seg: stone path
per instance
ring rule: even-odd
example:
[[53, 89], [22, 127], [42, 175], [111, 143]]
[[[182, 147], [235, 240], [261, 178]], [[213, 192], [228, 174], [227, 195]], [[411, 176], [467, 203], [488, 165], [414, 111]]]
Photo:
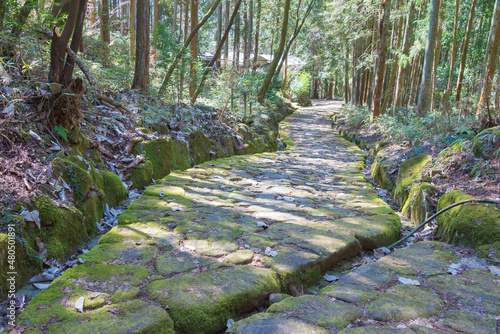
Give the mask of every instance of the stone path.
[[[81, 257], [85, 263], [67, 271], [48, 288], [37, 295], [18, 319], [18, 329], [28, 333], [174, 333], [218, 333], [226, 331], [228, 319], [236, 319], [268, 303], [269, 295], [278, 293], [299, 294], [306, 288], [317, 283], [324, 272], [342, 260], [352, 258], [363, 249], [371, 249], [390, 244], [397, 239], [401, 225], [399, 218], [377, 195], [358, 170], [364, 165], [364, 153], [352, 144], [333, 134], [328, 117], [332, 103], [300, 110], [284, 122], [282, 132], [289, 149], [277, 153], [233, 157], [205, 163], [197, 168], [172, 173], [149, 188], [119, 218], [120, 225], [101, 237], [99, 245]], [[482, 272], [471, 271], [458, 278], [443, 275], [454, 256], [441, 244], [423, 244], [422, 256], [398, 257], [397, 252], [370, 266], [364, 266], [343, 277], [339, 282], [322, 290], [320, 296], [304, 296], [286, 299], [271, 306], [267, 311], [237, 322], [228, 329], [233, 333], [309, 333], [337, 332], [355, 320], [360, 325], [394, 325], [409, 318], [444, 316], [457, 324], [442, 327], [459, 328], [466, 316], [488, 326], [500, 308], [498, 285]], [[458, 307], [457, 300], [469, 297], [484, 301], [480, 307]], [[399, 276], [422, 280], [419, 287], [397, 284]], [[412, 329], [383, 329], [379, 333], [428, 333]], [[374, 328], [364, 332], [357, 329], [345, 329], [344, 333], [378, 333]], [[475, 282], [490, 281], [486, 291]], [[83, 313], [74, 307], [83, 299]], [[407, 306], [415, 300], [423, 301], [414, 308]], [[438, 260], [427, 263], [426, 258], [438, 256]]]

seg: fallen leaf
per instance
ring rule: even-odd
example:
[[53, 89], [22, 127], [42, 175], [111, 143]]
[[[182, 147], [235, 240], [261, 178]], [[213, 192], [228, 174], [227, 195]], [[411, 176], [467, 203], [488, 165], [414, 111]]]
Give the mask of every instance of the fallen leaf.
[[84, 302], [85, 298], [83, 297], [79, 297], [76, 301], [74, 306], [77, 311], [81, 313], [83, 313]]
[[44, 290], [48, 288], [49, 288], [50, 284], [51, 283], [32, 283], [34, 287], [40, 290]]
[[267, 247], [264, 252], [264, 254], [268, 256], [273, 257], [277, 256], [279, 254], [275, 251], [274, 251], [269, 247]]
[[39, 229], [41, 228], [40, 224], [39, 211], [37, 210], [31, 211], [31, 212], [27, 210], [23, 210], [20, 214], [23, 218], [26, 221], [35, 222], [35, 223]]
[[325, 274], [323, 277], [326, 281], [331, 282], [333, 282], [339, 280], [339, 277], [332, 275]]
[[400, 283], [408, 285], [420, 286], [420, 282], [417, 280], [410, 279], [402, 277], [399, 277], [398, 280]]
[[235, 321], [232, 319], [228, 319], [226, 326], [227, 324], [227, 328], [230, 328], [233, 324], [234, 326]]

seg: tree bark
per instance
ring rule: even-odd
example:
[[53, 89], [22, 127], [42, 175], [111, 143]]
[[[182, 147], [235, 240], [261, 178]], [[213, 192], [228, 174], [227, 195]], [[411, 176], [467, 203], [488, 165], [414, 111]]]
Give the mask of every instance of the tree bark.
[[262, 104], [265, 98], [265, 95], [273, 77], [274, 77], [276, 69], [278, 65], [279, 60], [283, 53], [286, 41], [287, 35], [288, 24], [290, 5], [290, 0], [285, 0], [285, 6], [284, 10], [282, 30], [281, 35], [281, 39], [278, 51], [274, 57], [266, 76], [263, 85], [260, 90], [257, 97], [257, 102]]
[[254, 8], [253, 0], [249, 0], [248, 17], [247, 43], [247, 54], [246, 58], [250, 61], [252, 50], [252, 42], [253, 26], [253, 22]]
[[450, 59], [450, 70], [448, 78], [447, 86], [442, 98], [441, 105], [444, 106], [449, 103], [449, 98], [451, 93], [451, 89], [453, 81], [453, 77], [455, 65], [455, 61], [457, 52], [457, 38], [458, 26], [459, 4], [459, 0], [456, 0], [455, 2], [454, 25], [452, 47]]
[[[191, 98], [196, 90], [197, 71], [196, 68], [198, 56], [198, 34], [196, 31], [191, 42], [191, 56], [190, 73], [189, 92]], [[198, 24], [198, 0], [191, 0], [191, 32], [195, 29]]]
[[[159, 13], [160, 8], [158, 0], [153, 0], [153, 20], [152, 25], [153, 33], [157, 34], [158, 24], [160, 20], [160, 11]], [[152, 50], [152, 55], [155, 55], [156, 53], [156, 47], [153, 43]]]
[[455, 102], [460, 101], [461, 95], [462, 84], [466, 63], [468, 48], [470, 40], [470, 33], [472, 29], [472, 25], [474, 17], [475, 7], [478, 0], [472, 0], [471, 8], [469, 14], [467, 26], [464, 40], [458, 77], [456, 89]]
[[436, 47], [436, 43], [438, 23], [440, 0], [432, 0], [432, 4], [430, 16], [428, 32], [424, 62], [419, 96], [418, 100], [417, 111], [418, 115], [423, 115], [430, 111], [432, 99], [432, 76], [434, 53]]
[[62, 83], [63, 81], [64, 57], [65, 59], [66, 48], [76, 25], [80, 4], [80, 0], [72, 0], [70, 3], [69, 11], [63, 31], [60, 31], [59, 27], [54, 27], [51, 46], [51, 60], [49, 72], [49, 82], [53, 82]]
[[254, 50], [254, 57], [255, 65], [257, 65], [259, 53], [259, 38], [260, 34], [261, 14], [261, 0], [257, 0], [257, 14], [256, 12], [257, 18], [255, 33]]
[[133, 56], [135, 55], [136, 47], [135, 42], [136, 44], [136, 26], [135, 28], [136, 20], [136, 0], [129, 0], [129, 15], [130, 45], [130, 55]]
[[375, 83], [372, 102], [371, 109], [370, 120], [373, 124], [376, 120], [380, 114], [381, 101], [383, 84], [385, 73], [386, 62], [387, 44], [386, 40], [387, 38], [387, 33], [390, 17], [390, 10], [391, 4], [390, 0], [384, 0], [382, 4], [383, 11], [384, 13], [379, 26], [380, 36], [378, 58], [378, 64], [375, 79]]
[[433, 73], [432, 80], [432, 89], [431, 102], [431, 106], [430, 110], [435, 110], [435, 100], [436, 96], [435, 91], [437, 76], [437, 71], [439, 64], [441, 50], [442, 28], [445, 18], [445, 11], [443, 7], [445, 0], [441, 0], [440, 5], [441, 10], [439, 16], [438, 29], [436, 41], [436, 47], [434, 55]]
[[[227, 38], [224, 47], [224, 63], [227, 67], [229, 60], [228, 62], [229, 56], [229, 38]], [[229, 20], [230, 14], [230, 0], [226, 0], [225, 13], [225, 19], [226, 27]]]
[[491, 41], [487, 50], [485, 74], [482, 80], [482, 88], [477, 110], [475, 115], [479, 119], [484, 119], [484, 115], [482, 113], [483, 109], [490, 107], [490, 96], [493, 79], [495, 73], [498, 50], [500, 43], [500, 0], [496, 0], [491, 24], [490, 35]]
[[[216, 41], [217, 45], [219, 45], [221, 41], [222, 37], [222, 27], [223, 13], [222, 9], [223, 5], [221, 2], [218, 7], [217, 14], [217, 32]], [[218, 57], [216, 63], [216, 68], [220, 68], [220, 57]]]
[[110, 36], [109, 15], [109, 0], [101, 0], [101, 11], [100, 15], [101, 19], [100, 32], [101, 40], [108, 44], [110, 44]]
[[147, 92], [149, 85], [149, 49], [150, 45], [149, 41], [150, 37], [150, 5], [149, 0], [137, 0], [137, 23], [136, 46], [136, 51], [135, 70], [133, 82], [131, 88], [136, 89], [144, 93]]
[[[80, 48], [81, 50], [82, 42], [83, 28], [85, 16], [87, 5], [87, 0], [79, 0], [79, 7], [72, 39], [70, 47], [76, 56]], [[66, 86], [70, 84], [73, 79], [73, 75], [75, 62], [75, 58], [68, 54], [63, 70], [63, 85]]]

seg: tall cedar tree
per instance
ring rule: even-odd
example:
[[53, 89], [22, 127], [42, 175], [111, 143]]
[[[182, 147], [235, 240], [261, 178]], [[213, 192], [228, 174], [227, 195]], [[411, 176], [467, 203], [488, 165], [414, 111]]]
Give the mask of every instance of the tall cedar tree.
[[136, 49], [135, 72], [131, 89], [137, 89], [144, 93], [147, 92], [149, 84], [149, 57], [150, 53], [149, 49], [150, 43], [150, 5], [149, 0], [137, 0], [136, 15], [136, 22], [137, 26], [136, 31]]

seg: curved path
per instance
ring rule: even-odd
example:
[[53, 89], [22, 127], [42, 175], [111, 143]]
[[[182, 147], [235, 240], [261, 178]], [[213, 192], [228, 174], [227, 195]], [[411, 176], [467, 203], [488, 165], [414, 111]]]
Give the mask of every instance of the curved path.
[[[118, 333], [174, 333], [206, 333], [224, 332], [228, 320], [254, 310], [267, 301], [271, 293], [300, 293], [305, 288], [318, 282], [322, 273], [340, 261], [355, 256], [363, 249], [371, 249], [392, 243], [398, 237], [401, 224], [397, 215], [381, 200], [359, 171], [364, 165], [365, 154], [356, 147], [333, 133], [328, 115], [338, 105], [326, 103], [314, 107], [301, 109], [282, 123], [282, 136], [288, 144], [287, 150], [275, 153], [233, 157], [210, 162], [185, 171], [174, 172], [147, 189], [119, 218], [120, 225], [101, 237], [99, 244], [88, 253], [81, 256], [85, 263], [67, 271], [48, 288], [37, 295], [18, 319], [18, 329], [25, 332]], [[74, 306], [83, 299], [83, 312], [78, 312]]]

